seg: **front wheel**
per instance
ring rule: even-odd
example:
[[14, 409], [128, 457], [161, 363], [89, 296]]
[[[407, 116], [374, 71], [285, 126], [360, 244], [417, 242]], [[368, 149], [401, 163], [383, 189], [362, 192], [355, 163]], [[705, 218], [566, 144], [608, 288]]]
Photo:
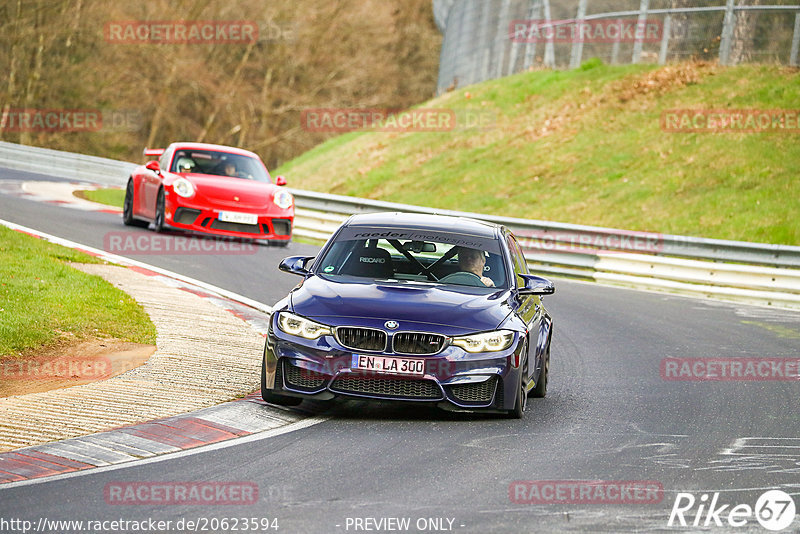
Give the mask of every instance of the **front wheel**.
[[261, 395], [263, 400], [268, 403], [285, 406], [297, 406], [302, 402], [302, 398], [279, 395], [274, 393], [266, 387], [266, 369], [265, 362], [262, 357], [261, 382]]
[[548, 346], [542, 370], [541, 369], [535, 388], [531, 392], [531, 396], [537, 398], [544, 398], [547, 393], [547, 389], [549, 373], [550, 355], [550, 347]]
[[165, 201], [164, 190], [160, 188], [157, 198], [155, 216], [153, 223], [153, 229], [157, 232], [162, 232], [164, 229], [164, 223]]
[[129, 180], [126, 188], [123, 206], [123, 224], [127, 226], [135, 226], [142, 227], [147, 226], [146, 222], [134, 218], [133, 213], [133, 207], [135, 199], [134, 196], [134, 189], [132, 180]]
[[522, 419], [527, 405], [527, 400], [528, 396], [527, 391], [527, 384], [528, 382], [526, 378], [528, 368], [527, 357], [520, 369], [518, 384], [516, 390], [517, 390], [514, 408], [508, 412], [508, 417], [515, 419]]

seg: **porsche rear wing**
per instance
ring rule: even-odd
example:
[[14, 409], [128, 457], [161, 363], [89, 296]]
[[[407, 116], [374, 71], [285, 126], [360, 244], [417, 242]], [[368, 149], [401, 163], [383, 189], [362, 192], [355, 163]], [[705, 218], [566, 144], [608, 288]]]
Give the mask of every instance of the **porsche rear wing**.
[[145, 148], [143, 152], [144, 156], [153, 157], [159, 157], [164, 153], [165, 149], [161, 148], [162, 149], [149, 149]]

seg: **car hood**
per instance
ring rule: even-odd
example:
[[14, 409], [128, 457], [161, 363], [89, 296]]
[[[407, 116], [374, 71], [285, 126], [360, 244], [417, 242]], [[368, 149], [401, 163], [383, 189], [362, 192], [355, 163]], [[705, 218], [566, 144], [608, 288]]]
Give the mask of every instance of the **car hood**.
[[356, 325], [381, 327], [385, 321], [391, 320], [399, 322], [399, 330], [412, 330], [434, 327], [435, 331], [447, 335], [459, 335], [496, 329], [511, 311], [508, 301], [510, 293], [507, 289], [488, 293], [480, 288], [436, 286], [420, 284], [365, 282], [336, 282], [313, 275], [291, 293], [291, 307], [295, 313], [333, 326]]
[[196, 190], [195, 199], [204, 203], [241, 209], [256, 209], [261, 210], [265, 209], [271, 204], [274, 191], [277, 186], [273, 184], [238, 178], [216, 176], [197, 174], [184, 174], [183, 176], [193, 184]]

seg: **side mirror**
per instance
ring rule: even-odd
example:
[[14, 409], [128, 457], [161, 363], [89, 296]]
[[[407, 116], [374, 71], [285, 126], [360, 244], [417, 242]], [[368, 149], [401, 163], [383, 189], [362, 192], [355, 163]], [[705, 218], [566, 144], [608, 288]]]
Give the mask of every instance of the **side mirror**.
[[276, 185], [281, 186], [285, 186], [287, 183], [287, 181], [285, 177], [281, 175], [280, 175], [276, 177]]
[[553, 282], [545, 278], [533, 275], [522, 274], [521, 276], [525, 281], [525, 286], [517, 289], [520, 295], [546, 295], [553, 294], [555, 290]]
[[144, 167], [154, 172], [159, 173], [160, 169], [158, 161], [154, 160], [148, 162]]
[[314, 257], [296, 256], [283, 258], [279, 265], [279, 270], [289, 273], [302, 276], [306, 276], [310, 274], [310, 272], [306, 267], [307, 262], [314, 259]]

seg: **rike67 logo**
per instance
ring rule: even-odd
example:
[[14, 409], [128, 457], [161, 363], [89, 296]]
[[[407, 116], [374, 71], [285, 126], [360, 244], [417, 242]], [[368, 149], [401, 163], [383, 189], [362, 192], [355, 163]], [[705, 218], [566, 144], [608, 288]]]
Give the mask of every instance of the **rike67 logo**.
[[720, 492], [715, 492], [710, 498], [708, 493], [702, 494], [698, 500], [693, 494], [681, 492], [677, 494], [668, 522], [668, 526], [716, 527], [745, 527], [754, 517], [763, 528], [772, 531], [780, 531], [787, 528], [795, 519], [796, 507], [793, 498], [782, 490], [769, 490], [762, 494], [757, 500], [754, 508], [747, 504], [740, 504], [733, 506], [719, 503]]

